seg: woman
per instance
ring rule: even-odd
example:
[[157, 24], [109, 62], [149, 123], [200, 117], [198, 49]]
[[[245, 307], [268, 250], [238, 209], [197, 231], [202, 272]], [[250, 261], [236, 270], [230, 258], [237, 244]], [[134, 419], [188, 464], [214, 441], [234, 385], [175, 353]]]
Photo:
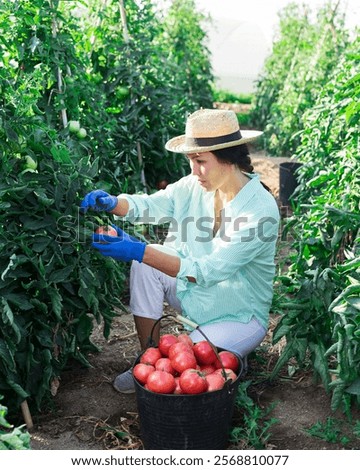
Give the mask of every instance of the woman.
[[[152, 195], [126, 195], [112, 196], [101, 190], [95, 190], [86, 195], [81, 205], [82, 209], [107, 210], [123, 220], [146, 223], [170, 223], [168, 234], [163, 246], [143, 243], [117, 228], [118, 237], [94, 235], [93, 246], [102, 254], [123, 261], [133, 261], [130, 276], [131, 309], [142, 349], [146, 347], [148, 338], [153, 325], [162, 314], [164, 300], [186, 317], [198, 324], [209, 339], [217, 346], [237, 353], [244, 358], [260, 344], [266, 335], [270, 305], [272, 300], [272, 286], [275, 270], [274, 259], [279, 219], [278, 207], [274, 198], [253, 171], [246, 144], [262, 134], [257, 131], [246, 131], [241, 134], [236, 114], [229, 110], [201, 109], [188, 117], [185, 134], [169, 140], [165, 146], [167, 150], [187, 155], [192, 173]], [[130, 369], [116, 377], [113, 387], [120, 392], [129, 393], [134, 391], [132, 374]], [[194, 342], [205, 339], [196, 329], [190, 335]], [[98, 243], [104, 238], [108, 243]]]

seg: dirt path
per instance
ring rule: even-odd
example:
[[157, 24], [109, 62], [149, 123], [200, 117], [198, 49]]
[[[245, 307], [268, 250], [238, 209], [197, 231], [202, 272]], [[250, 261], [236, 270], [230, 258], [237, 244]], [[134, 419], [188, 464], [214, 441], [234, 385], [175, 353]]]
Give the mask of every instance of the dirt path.
[[[98, 354], [92, 354], [89, 359], [93, 367], [89, 369], [82, 368], [77, 364], [69, 365], [68, 370], [64, 371], [57, 394], [54, 399], [53, 409], [38, 416], [33, 416], [34, 428], [31, 433], [31, 444], [33, 449], [68, 449], [142, 449], [142, 444], [139, 434], [139, 419], [134, 395], [121, 395], [112, 388], [112, 381], [116, 375], [131, 366], [137, 356], [138, 346], [131, 315], [127, 314], [116, 319], [110, 337], [107, 341], [102, 337], [102, 326], [96, 326], [92, 340], [102, 349]], [[265, 411], [271, 406], [275, 406], [268, 418], [275, 417], [279, 422], [270, 428], [271, 435], [266, 448], [275, 449], [340, 449], [344, 447], [340, 442], [330, 443], [309, 435], [305, 430], [319, 422], [325, 423], [328, 417], [341, 418], [341, 414], [332, 414], [330, 408], [330, 398], [326, 394], [322, 386], [314, 384], [310, 373], [296, 372], [290, 379], [286, 374], [271, 384], [266, 379], [266, 375], [276, 362], [281, 345], [274, 348], [271, 344], [271, 332], [276, 323], [276, 316], [272, 315], [270, 333], [257, 353], [250, 361], [250, 370], [245, 379], [255, 382], [251, 392], [253, 400]], [[260, 174], [262, 179], [272, 190], [278, 197], [279, 179], [278, 165], [285, 159], [273, 159], [260, 154], [254, 154], [253, 161], [255, 168]], [[360, 449], [360, 441], [350, 444]], [[237, 410], [237, 419], [241, 419], [241, 410]], [[248, 444], [240, 443], [237, 448], [243, 448]], [[176, 324], [171, 328], [180, 328]], [[344, 433], [350, 431], [345, 427]], [[355, 418], [360, 419], [360, 413]]]

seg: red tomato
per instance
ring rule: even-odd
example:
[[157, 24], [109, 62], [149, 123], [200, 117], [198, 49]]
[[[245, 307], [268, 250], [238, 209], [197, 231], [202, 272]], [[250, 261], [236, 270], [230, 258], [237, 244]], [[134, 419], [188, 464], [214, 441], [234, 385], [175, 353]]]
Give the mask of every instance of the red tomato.
[[171, 359], [177, 355], [178, 353], [186, 351], [194, 355], [194, 354], [191, 347], [187, 344], [183, 342], [178, 342], [169, 347], [168, 355], [169, 359]]
[[170, 346], [178, 342], [178, 340], [176, 336], [172, 334], [165, 334], [161, 336], [160, 337], [158, 347], [160, 351], [163, 356], [168, 356], [168, 354]]
[[224, 368], [224, 371], [222, 368], [218, 369], [213, 373], [221, 375], [223, 377], [224, 377], [224, 373], [225, 371], [226, 379], [226, 380], [230, 379], [234, 382], [236, 380], [237, 376], [233, 370], [228, 368]]
[[138, 381], [140, 383], [143, 385], [146, 383], [148, 377], [151, 372], [155, 371], [155, 367], [149, 364], [145, 364], [139, 363], [134, 366], [133, 370], [133, 374], [134, 376]]
[[176, 372], [171, 363], [170, 359], [165, 357], [158, 359], [155, 364], [155, 369], [165, 371], [173, 375], [175, 375]]
[[222, 389], [224, 385], [225, 381], [225, 378], [220, 374], [216, 373], [212, 373], [207, 375], [206, 374], [205, 378], [208, 384], [208, 392]]
[[145, 350], [140, 359], [140, 362], [143, 363], [150, 364], [154, 366], [157, 360], [161, 358], [162, 356], [158, 348], [152, 347], [150, 347]]
[[217, 358], [215, 352], [212, 347], [208, 341], [204, 340], [197, 343], [193, 346], [193, 351], [197, 360], [200, 365], [207, 365], [211, 364], [215, 362]]
[[187, 369], [195, 369], [197, 364], [196, 361], [195, 357], [192, 353], [185, 351], [181, 351], [183, 352], [180, 352], [175, 356], [171, 359], [171, 364], [174, 369], [180, 374]]
[[180, 382], [179, 384], [180, 377], [175, 377], [176, 388], [175, 389], [173, 393], [179, 395], [179, 394], [183, 394], [182, 389], [181, 391]]
[[222, 367], [231, 369], [235, 372], [237, 372], [239, 368], [239, 360], [236, 355], [231, 352], [227, 351], [220, 351], [219, 355], [221, 362], [217, 359], [214, 364], [216, 368], [220, 368]]
[[117, 236], [117, 231], [112, 226], [108, 225], [109, 226], [102, 226], [96, 229], [95, 233], [100, 234], [102, 234], [112, 236]]
[[184, 394], [198, 394], [206, 392], [208, 387], [205, 377], [201, 372], [195, 369], [186, 369], [180, 376], [179, 384]]
[[176, 387], [175, 379], [170, 373], [163, 371], [156, 370], [149, 375], [146, 383], [147, 389], [153, 392], [163, 394], [169, 394], [173, 393]]
[[189, 335], [185, 333], [179, 334], [177, 338], [179, 342], [183, 342], [189, 344], [192, 348], [194, 343], [193, 342]]
[[200, 366], [200, 369], [203, 374], [207, 376], [208, 375], [214, 372], [215, 372], [216, 369], [213, 364], [209, 364], [211, 365], [204, 365]]
[[166, 179], [161, 179], [163, 180], [159, 180], [156, 184], [157, 189], [165, 189], [169, 183]]

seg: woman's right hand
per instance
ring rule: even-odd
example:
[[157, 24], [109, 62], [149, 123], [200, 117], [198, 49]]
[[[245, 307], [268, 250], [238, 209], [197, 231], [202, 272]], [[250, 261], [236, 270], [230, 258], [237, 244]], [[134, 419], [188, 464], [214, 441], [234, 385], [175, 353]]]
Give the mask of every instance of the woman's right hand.
[[85, 212], [90, 209], [97, 211], [105, 211], [109, 212], [113, 210], [118, 205], [118, 200], [116, 196], [109, 195], [108, 193], [102, 190], [94, 190], [86, 194], [80, 205], [80, 209]]

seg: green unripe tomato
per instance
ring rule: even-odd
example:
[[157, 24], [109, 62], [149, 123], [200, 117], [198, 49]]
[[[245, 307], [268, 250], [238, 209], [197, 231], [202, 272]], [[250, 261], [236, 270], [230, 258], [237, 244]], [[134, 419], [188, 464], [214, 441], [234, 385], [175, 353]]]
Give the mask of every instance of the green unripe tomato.
[[37, 163], [31, 156], [27, 155], [25, 157], [26, 167], [25, 165], [26, 169], [35, 170], [36, 170], [38, 165]]
[[68, 124], [69, 130], [70, 132], [75, 133], [79, 132], [80, 128], [80, 124], [79, 121], [70, 120]]
[[27, 142], [25, 137], [21, 135], [18, 138], [18, 142], [21, 149], [25, 149], [27, 145]]
[[87, 135], [87, 133], [86, 129], [82, 128], [80, 128], [77, 134], [80, 139], [84, 139]]
[[130, 92], [128, 88], [124, 87], [118, 87], [116, 90], [116, 97], [120, 99], [122, 99], [128, 96]]

